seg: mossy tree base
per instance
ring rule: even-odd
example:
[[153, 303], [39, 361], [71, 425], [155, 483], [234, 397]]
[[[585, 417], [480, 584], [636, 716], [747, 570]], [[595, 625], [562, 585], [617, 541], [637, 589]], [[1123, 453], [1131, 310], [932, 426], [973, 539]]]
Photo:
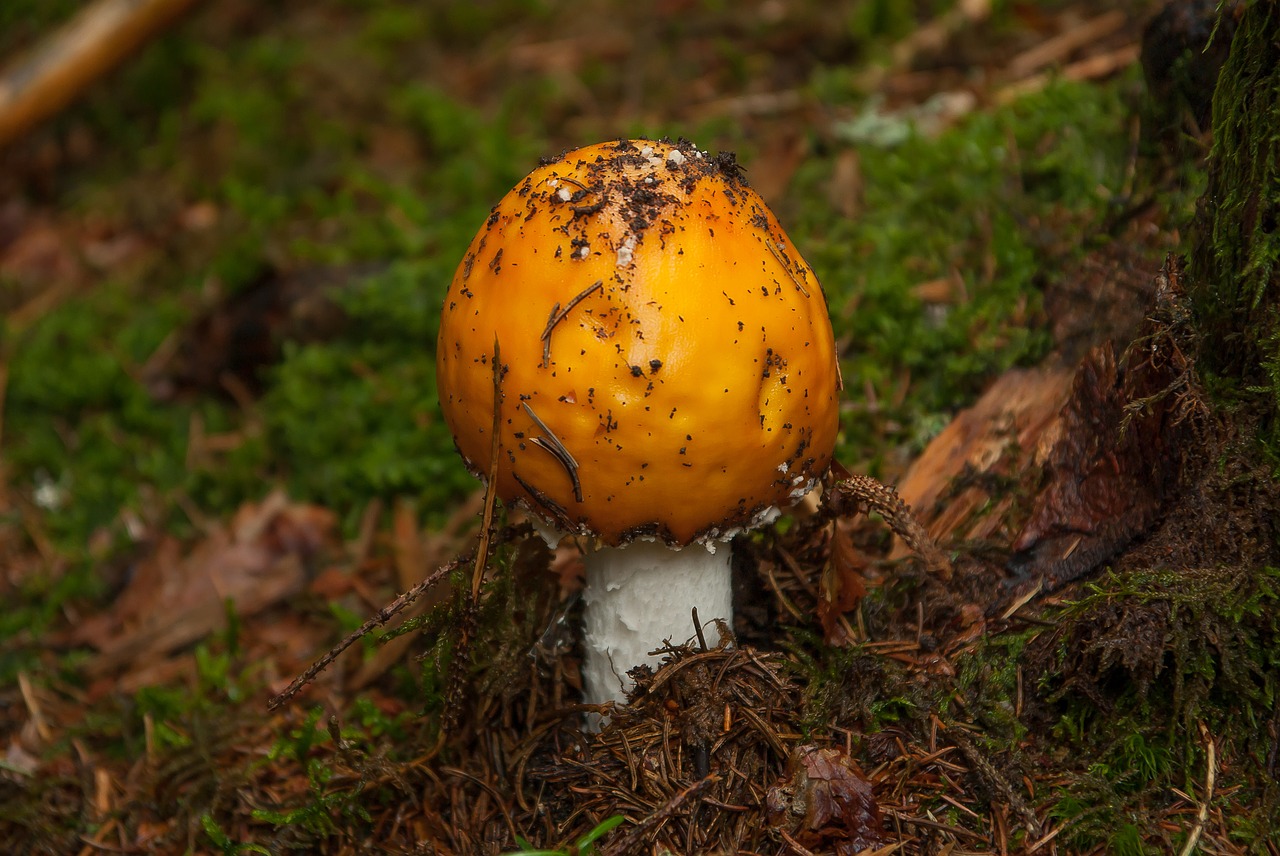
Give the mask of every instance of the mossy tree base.
[[1274, 418], [1280, 399], [1280, 236], [1277, 232], [1277, 213], [1280, 208], [1280, 49], [1280, 5], [1269, 2], [1253, 2], [1240, 15], [1229, 58], [1221, 74], [1213, 102], [1214, 141], [1208, 164], [1208, 185], [1199, 205], [1196, 243], [1192, 260], [1189, 294], [1204, 343], [1202, 368], [1223, 377], [1232, 391], [1268, 388], [1267, 408]]

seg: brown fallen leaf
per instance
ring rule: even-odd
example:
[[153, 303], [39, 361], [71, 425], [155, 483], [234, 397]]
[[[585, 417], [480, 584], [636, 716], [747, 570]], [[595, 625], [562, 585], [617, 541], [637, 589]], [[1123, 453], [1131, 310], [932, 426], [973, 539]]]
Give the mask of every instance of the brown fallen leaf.
[[855, 547], [851, 538], [856, 525], [850, 518], [837, 518], [833, 523], [834, 531], [832, 536], [829, 560], [823, 569], [820, 585], [821, 596], [817, 603], [817, 614], [823, 629], [824, 641], [829, 645], [847, 645], [855, 641], [849, 634], [847, 622], [840, 621], [841, 616], [854, 610], [866, 594], [865, 572], [869, 562]]
[[67, 228], [46, 217], [36, 216], [23, 223], [21, 229], [0, 247], [0, 274], [21, 286], [73, 281], [78, 283], [84, 274], [76, 250], [76, 239]]
[[770, 825], [790, 835], [803, 847], [831, 849], [839, 856], [852, 856], [883, 841], [881, 812], [874, 798], [871, 785], [853, 760], [843, 750], [806, 745], [797, 748], [789, 758], [787, 777], [770, 787], [766, 795], [766, 811]]
[[332, 513], [318, 506], [291, 504], [282, 492], [273, 493], [260, 503], [248, 503], [236, 513], [229, 527], [219, 527], [188, 550], [175, 538], [163, 536], [151, 553], [139, 562], [132, 578], [109, 612], [84, 621], [70, 633], [71, 643], [95, 646], [100, 653], [85, 666], [90, 678], [139, 662], [144, 666], [224, 626], [229, 602], [241, 617], [251, 616], [299, 592], [305, 583], [305, 564], [332, 540], [337, 521]]
[[[455, 512], [438, 532], [424, 532], [420, 527], [415, 506], [404, 498], [397, 499], [392, 512], [392, 544], [398, 581], [401, 591], [408, 591], [428, 576], [434, 569], [465, 550], [465, 545], [474, 535], [473, 530], [484, 503], [484, 491], [475, 491]], [[362, 663], [349, 679], [348, 688], [354, 691], [366, 688], [397, 663], [402, 662], [415, 641], [413, 633], [384, 641], [374, 655]], [[435, 608], [450, 596], [451, 590], [446, 584], [434, 588], [404, 611], [404, 620], [420, 616]]]
[[1184, 346], [1190, 310], [1186, 307], [1177, 264], [1169, 261], [1157, 279], [1156, 308], [1124, 355], [1118, 359], [1110, 342], [1094, 349], [1078, 367], [1067, 404], [1062, 409], [1057, 439], [1046, 459], [1047, 481], [1036, 498], [1029, 518], [1013, 543], [1015, 567], [1026, 576], [1041, 579], [1049, 591], [1098, 567], [1155, 524], [1176, 484], [1185, 436], [1196, 426], [1204, 409]]

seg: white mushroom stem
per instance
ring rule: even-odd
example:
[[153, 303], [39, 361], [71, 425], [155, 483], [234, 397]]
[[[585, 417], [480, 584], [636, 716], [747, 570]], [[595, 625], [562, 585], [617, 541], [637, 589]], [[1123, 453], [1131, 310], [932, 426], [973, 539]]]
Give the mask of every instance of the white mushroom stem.
[[589, 704], [623, 700], [633, 683], [625, 673], [639, 664], [657, 665], [661, 657], [649, 654], [667, 641], [680, 645], [696, 635], [690, 611], [696, 607], [700, 624], [713, 629], [707, 644], [715, 644], [720, 637], [714, 630], [716, 618], [732, 623], [731, 551], [728, 543], [693, 544], [677, 551], [660, 543], [640, 541], [621, 548], [604, 548], [584, 555], [586, 569], [584, 699]]

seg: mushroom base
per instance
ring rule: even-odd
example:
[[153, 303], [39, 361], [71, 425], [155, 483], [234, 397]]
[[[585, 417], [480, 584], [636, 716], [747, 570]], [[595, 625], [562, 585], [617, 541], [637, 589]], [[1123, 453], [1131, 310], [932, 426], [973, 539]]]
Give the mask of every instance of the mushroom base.
[[626, 671], [640, 664], [656, 665], [661, 657], [649, 654], [667, 641], [678, 645], [696, 636], [690, 609], [696, 607], [702, 627], [711, 629], [709, 645], [719, 640], [713, 621], [718, 618], [732, 624], [731, 550], [728, 543], [713, 544], [715, 551], [697, 543], [677, 551], [657, 542], [634, 542], [624, 547], [601, 549], [583, 556], [586, 567], [584, 701], [591, 704], [623, 700], [633, 684]]

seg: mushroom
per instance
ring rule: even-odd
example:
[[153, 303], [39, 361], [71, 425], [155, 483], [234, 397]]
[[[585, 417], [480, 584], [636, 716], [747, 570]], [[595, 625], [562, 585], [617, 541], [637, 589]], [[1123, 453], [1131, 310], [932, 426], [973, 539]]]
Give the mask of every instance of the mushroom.
[[[631, 667], [655, 662], [650, 653], [665, 641], [690, 638], [692, 608], [703, 622], [732, 621], [729, 538], [766, 522], [812, 489], [829, 465], [837, 433], [839, 372], [824, 295], [814, 275], [757, 193], [749, 188], [732, 154], [710, 156], [684, 141], [623, 140], [585, 147], [544, 162], [502, 199], [472, 242], [447, 292], [438, 339], [438, 385], [444, 417], [470, 470], [483, 479], [496, 472], [495, 494], [505, 503], [523, 506], [553, 534], [578, 536], [586, 565], [584, 693], [588, 704], [624, 699]], [[498, 419], [494, 413], [494, 346], [500, 354]]]

